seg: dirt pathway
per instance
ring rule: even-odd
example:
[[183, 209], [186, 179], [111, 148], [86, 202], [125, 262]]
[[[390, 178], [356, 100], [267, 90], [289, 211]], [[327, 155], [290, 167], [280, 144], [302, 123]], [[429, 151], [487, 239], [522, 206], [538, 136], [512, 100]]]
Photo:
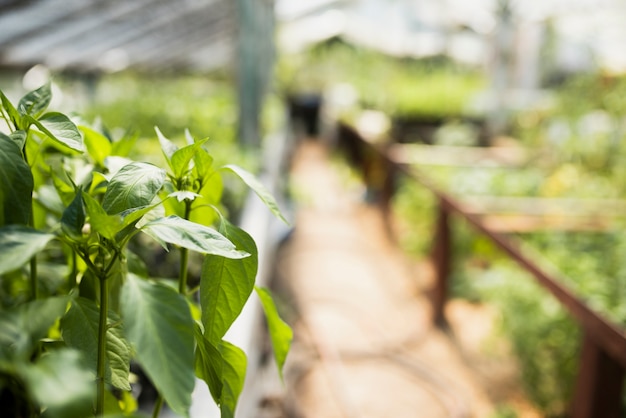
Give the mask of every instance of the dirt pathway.
[[[292, 173], [292, 181], [298, 205], [295, 230], [287, 245], [280, 250], [278, 261], [277, 286], [293, 304], [294, 345], [285, 369], [284, 402], [287, 416], [297, 418], [497, 417], [496, 411], [499, 404], [519, 405], [523, 403], [515, 383], [515, 368], [493, 348], [489, 356], [485, 356], [485, 338], [490, 335], [491, 315], [482, 308], [452, 302], [447, 313], [452, 326], [447, 332], [432, 326], [430, 304], [424, 292], [430, 284], [429, 266], [410, 264], [388, 239], [379, 210], [362, 202], [363, 190], [357, 182], [347, 180], [330, 160], [326, 150], [317, 142], [303, 142], [296, 152]], [[535, 416], [530, 413], [518, 416]]]

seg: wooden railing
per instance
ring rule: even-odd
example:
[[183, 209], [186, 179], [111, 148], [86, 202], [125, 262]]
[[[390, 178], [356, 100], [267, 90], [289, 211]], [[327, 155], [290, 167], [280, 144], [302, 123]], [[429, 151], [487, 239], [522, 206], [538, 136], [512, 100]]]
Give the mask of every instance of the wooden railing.
[[621, 418], [622, 391], [626, 372], [626, 332], [589, 307], [586, 303], [564, 286], [556, 277], [545, 271], [519, 248], [515, 241], [489, 227], [478, 214], [468, 209], [466, 205], [433, 185], [431, 181], [413, 167], [396, 160], [386, 148], [368, 141], [353, 128], [344, 124], [338, 124], [338, 140], [352, 162], [361, 168], [366, 181], [378, 189], [383, 210], [389, 215], [389, 203], [393, 194], [394, 181], [398, 175], [409, 176], [420, 183], [434, 194], [438, 202], [438, 213], [433, 251], [433, 259], [436, 275], [436, 282], [433, 299], [434, 321], [445, 323], [444, 306], [448, 297], [449, 279], [452, 257], [451, 245], [452, 235], [449, 216], [456, 215], [462, 217], [479, 232], [490, 239], [494, 244], [529, 273], [566, 308], [583, 330], [583, 342], [578, 376], [571, 405], [571, 418]]

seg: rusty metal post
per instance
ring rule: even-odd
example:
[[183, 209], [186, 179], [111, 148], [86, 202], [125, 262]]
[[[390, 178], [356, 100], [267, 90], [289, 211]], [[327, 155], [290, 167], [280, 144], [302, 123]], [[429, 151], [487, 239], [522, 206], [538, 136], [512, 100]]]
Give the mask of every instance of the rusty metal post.
[[435, 282], [433, 292], [433, 307], [434, 321], [441, 326], [446, 324], [444, 309], [448, 294], [448, 284], [451, 267], [451, 232], [449, 222], [449, 211], [444, 201], [440, 199], [438, 207], [438, 217], [436, 227], [433, 257], [433, 261], [435, 273]]
[[598, 417], [609, 418], [622, 418], [621, 409], [622, 390], [625, 376], [624, 367], [605, 352], [587, 333], [583, 341], [580, 368], [575, 388], [571, 414], [571, 418], [594, 418]]

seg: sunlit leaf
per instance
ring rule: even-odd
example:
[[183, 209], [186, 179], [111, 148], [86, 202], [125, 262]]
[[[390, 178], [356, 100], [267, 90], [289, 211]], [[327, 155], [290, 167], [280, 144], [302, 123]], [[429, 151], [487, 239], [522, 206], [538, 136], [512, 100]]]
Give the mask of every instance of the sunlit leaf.
[[[91, 369], [95, 372], [97, 363], [99, 319], [99, 308], [93, 300], [77, 297], [71, 301], [70, 308], [61, 320], [61, 328], [64, 341], [71, 347], [78, 349], [82, 352]], [[108, 328], [106, 335], [106, 380], [117, 388], [124, 390], [131, 390], [129, 379], [130, 357], [130, 347], [124, 337], [120, 326]], [[112, 322], [120, 321], [114, 313], [109, 312]]]
[[125, 333], [135, 350], [137, 358], [152, 381], [174, 412], [187, 416], [191, 401], [191, 393], [194, 387], [194, 323], [185, 298], [169, 287], [146, 281], [130, 274], [122, 290], [121, 308], [124, 322]]
[[19, 268], [28, 262], [32, 257], [45, 248], [48, 242], [52, 240], [55, 236], [25, 226], [17, 225], [7, 225], [0, 228], [0, 275]]
[[254, 175], [243, 169], [235, 165], [227, 165], [222, 168], [227, 169], [235, 174], [251, 188], [270, 210], [274, 215], [283, 221], [288, 224], [288, 222], [282, 214], [275, 199], [262, 183], [259, 182]]
[[52, 96], [51, 83], [48, 81], [47, 83], [37, 89], [26, 94], [19, 102], [17, 108], [18, 112], [22, 115], [29, 115], [36, 118], [47, 109], [51, 101]]
[[86, 126], [78, 126], [84, 136], [84, 143], [88, 154], [99, 167], [105, 167], [105, 159], [111, 155], [112, 151], [112, 145], [110, 140], [102, 134]]
[[266, 288], [254, 287], [261, 301], [267, 321], [275, 359], [281, 379], [282, 377], [282, 371], [293, 337], [293, 331], [280, 317], [270, 292]]
[[109, 183], [103, 199], [102, 206], [108, 214], [113, 214], [120, 213], [129, 209], [138, 208], [150, 205], [165, 181], [165, 172], [161, 169], [151, 164], [137, 162], [133, 162], [121, 168], [111, 179]]
[[108, 215], [98, 201], [97, 201], [87, 193], [83, 192], [83, 199], [87, 213], [89, 217], [89, 222], [92, 229], [108, 239], [114, 239], [116, 233], [120, 231], [123, 227], [122, 219], [120, 215]]
[[64, 114], [56, 112], [48, 112], [38, 119], [28, 116], [24, 117], [27, 119], [52, 140], [73, 150], [80, 152], [84, 152], [84, 147], [82, 135], [75, 124]]
[[190, 170], [190, 163], [194, 158], [195, 154], [201, 152], [206, 152], [201, 149], [202, 145], [206, 142], [207, 139], [205, 139], [179, 149], [172, 154], [171, 159], [171, 167], [175, 178], [182, 178], [186, 171]]
[[34, 183], [30, 168], [25, 162], [22, 157], [21, 150], [14, 141], [4, 134], [0, 134], [0, 225], [13, 224], [26, 224], [30, 221], [32, 195]]
[[149, 222], [140, 229], [166, 247], [165, 243], [174, 244], [195, 251], [206, 254], [212, 254], [230, 258], [243, 258], [248, 256], [248, 253], [236, 249], [234, 244], [217, 231], [208, 227], [191, 222], [177, 216], [170, 216]]
[[21, 117], [19, 113], [15, 108], [11, 102], [0, 89], [0, 99], [2, 106], [6, 111], [11, 122], [16, 130], [20, 129], [25, 130], [27, 126], [22, 126], [23, 122]]
[[231, 259], [213, 255], [206, 255], [202, 267], [200, 287], [200, 302], [202, 309], [202, 322], [204, 326], [206, 338], [214, 344], [222, 338], [240, 313], [253, 290], [258, 266], [257, 249], [253, 239], [243, 230], [230, 224], [225, 219], [221, 230], [237, 247], [237, 249], [247, 252], [251, 256], [240, 259]]
[[245, 353], [238, 347], [226, 341], [221, 341], [219, 348], [223, 360], [222, 367], [222, 379], [223, 385], [220, 403], [221, 418], [234, 418], [236, 406], [244, 384], [247, 365], [247, 359]]
[[161, 146], [162, 151], [171, 167], [171, 159], [173, 155], [179, 148], [171, 141], [163, 135], [159, 128], [155, 126], [155, 130]]

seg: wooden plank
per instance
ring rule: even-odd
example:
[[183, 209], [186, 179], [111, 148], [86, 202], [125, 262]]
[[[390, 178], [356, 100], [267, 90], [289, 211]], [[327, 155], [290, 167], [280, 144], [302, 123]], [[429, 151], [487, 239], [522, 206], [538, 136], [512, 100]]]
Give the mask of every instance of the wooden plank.
[[468, 167], [518, 167], [524, 165], [528, 159], [527, 153], [522, 147], [479, 147], [457, 146], [444, 146], [417, 144], [394, 144], [389, 146], [388, 153], [392, 160], [398, 164], [417, 165], [434, 165]]

